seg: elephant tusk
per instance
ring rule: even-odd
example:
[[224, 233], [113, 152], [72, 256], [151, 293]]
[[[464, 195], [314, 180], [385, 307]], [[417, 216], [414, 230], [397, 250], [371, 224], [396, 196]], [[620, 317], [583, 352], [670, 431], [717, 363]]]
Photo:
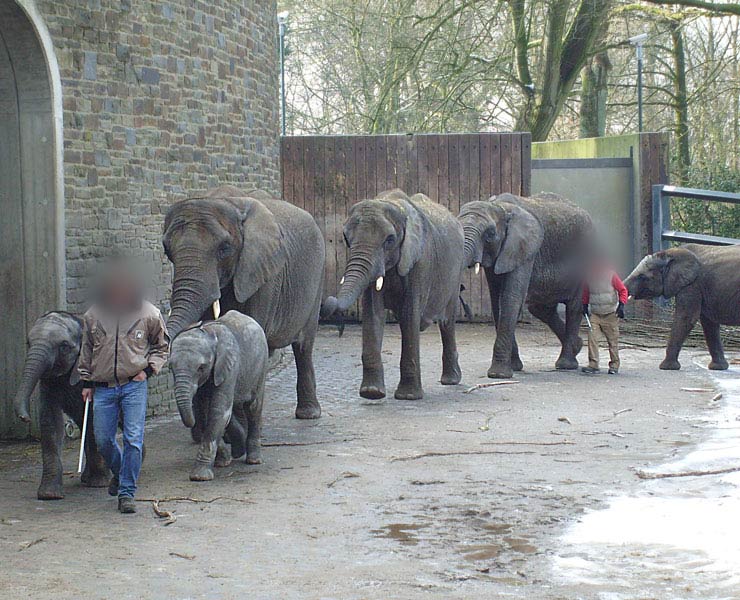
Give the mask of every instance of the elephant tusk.
[[212, 306], [214, 319], [218, 319], [220, 315], [221, 311], [220, 304], [220, 300], [217, 299], [213, 304]]
[[344, 276], [340, 279], [339, 284], [342, 285], [343, 285], [345, 280], [345, 277]]
[[480, 263], [478, 262], [476, 262], [474, 267], [474, 271], [476, 275], [478, 275], [480, 271]]
[[385, 277], [381, 276], [377, 278], [375, 286], [376, 291], [381, 291], [383, 286], [384, 280], [384, 278]]

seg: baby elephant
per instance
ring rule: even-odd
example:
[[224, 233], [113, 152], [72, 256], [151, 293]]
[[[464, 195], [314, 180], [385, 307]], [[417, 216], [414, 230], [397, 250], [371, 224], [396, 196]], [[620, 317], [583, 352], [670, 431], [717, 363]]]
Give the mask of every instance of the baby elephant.
[[[183, 331], [172, 341], [169, 364], [174, 377], [176, 400], [183, 423], [192, 428], [194, 424], [193, 400], [197, 394], [196, 404], [202, 412], [205, 424], [197, 457], [189, 478], [194, 481], [212, 480], [217, 451], [223, 456], [223, 435], [227, 433], [235, 458], [243, 455], [246, 444], [246, 464], [261, 464], [261, 418], [265, 380], [268, 362], [268, 348], [265, 334], [259, 324], [252, 318], [236, 311], [230, 311], [217, 320], [197, 325]], [[228, 464], [228, 458], [221, 463]]]

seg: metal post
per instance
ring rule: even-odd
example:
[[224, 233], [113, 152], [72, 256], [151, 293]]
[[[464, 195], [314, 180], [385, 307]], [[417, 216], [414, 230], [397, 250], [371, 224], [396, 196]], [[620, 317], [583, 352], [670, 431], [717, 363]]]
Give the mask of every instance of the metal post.
[[281, 132], [284, 137], [286, 134], [286, 104], [285, 81], [285, 39], [288, 16], [288, 12], [282, 12], [278, 14], [279, 34], [279, 49], [280, 71], [281, 115]]
[[642, 82], [643, 60], [643, 47], [642, 42], [636, 45], [637, 63], [637, 90], [638, 112], [638, 132], [643, 133], [643, 87]]

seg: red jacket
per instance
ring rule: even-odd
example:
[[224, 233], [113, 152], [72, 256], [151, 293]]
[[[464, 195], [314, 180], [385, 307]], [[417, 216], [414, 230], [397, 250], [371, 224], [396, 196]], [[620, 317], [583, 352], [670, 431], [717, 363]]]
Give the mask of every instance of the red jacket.
[[[628, 290], [622, 281], [616, 273], [614, 273], [611, 280], [612, 286], [618, 293], [618, 301], [623, 304], [626, 304], [628, 300]], [[582, 304], [589, 304], [590, 296], [588, 285], [584, 284], [582, 299]]]

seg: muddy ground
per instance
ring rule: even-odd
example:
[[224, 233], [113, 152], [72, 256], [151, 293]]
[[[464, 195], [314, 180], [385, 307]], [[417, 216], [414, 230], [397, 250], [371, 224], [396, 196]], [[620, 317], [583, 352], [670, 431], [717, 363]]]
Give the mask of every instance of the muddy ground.
[[[388, 399], [382, 405], [366, 405], [357, 394], [360, 378], [360, 329], [350, 325], [340, 340], [334, 328], [323, 328], [317, 341], [316, 362], [323, 416], [318, 422], [293, 419], [295, 374], [291, 363], [277, 373], [268, 384], [265, 414], [263, 466], [236, 464], [218, 470], [213, 483], [191, 483], [187, 474], [196, 450], [177, 416], [152, 420], [147, 429], [148, 454], [140, 483], [140, 498], [156, 498], [178, 518], [169, 527], [156, 517], [149, 502], [140, 502], [138, 515], [121, 516], [104, 489], [84, 489], [73, 472], [65, 478], [67, 499], [51, 503], [35, 500], [41, 461], [37, 444], [0, 446], [0, 595], [7, 598], [251, 598], [256, 599], [609, 598], [609, 585], [571, 582], [553, 572], [553, 560], [565, 531], [589, 509], [603, 506], [610, 494], [635, 491], [644, 485], [633, 469], [661, 463], [687, 452], [708, 433], [679, 417], [708, 411], [708, 393], [680, 391], [686, 387], [707, 387], [707, 373], [700, 368], [704, 351], [686, 349], [681, 372], [659, 372], [662, 350], [624, 345], [622, 374], [593, 376], [552, 370], [557, 353], [554, 337], [533, 325], [519, 329], [525, 372], [516, 375], [517, 384], [464, 392], [468, 387], [485, 382], [493, 335], [489, 325], [465, 325], [458, 330], [464, 383], [455, 387], [439, 386], [441, 346], [436, 329], [423, 333], [422, 363], [425, 399], [413, 402]], [[388, 326], [385, 339], [386, 381], [391, 392], [397, 383], [400, 340], [397, 327]], [[685, 597], [661, 592], [671, 583], [645, 576], [645, 585], [635, 591], [634, 598]], [[64, 466], [74, 470], [77, 441], [68, 441]], [[687, 597], [704, 598], [696, 589]]]

